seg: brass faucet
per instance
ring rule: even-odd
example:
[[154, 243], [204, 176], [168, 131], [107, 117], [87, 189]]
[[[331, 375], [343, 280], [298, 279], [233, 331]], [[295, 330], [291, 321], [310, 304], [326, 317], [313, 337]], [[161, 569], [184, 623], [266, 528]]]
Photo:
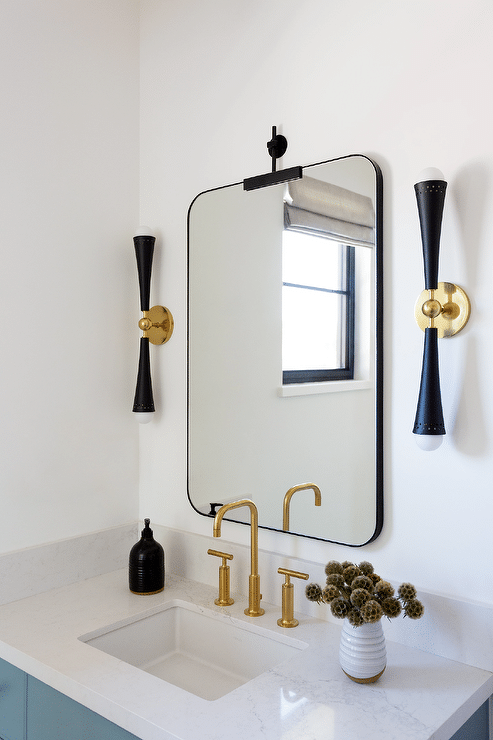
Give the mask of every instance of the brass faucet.
[[258, 573], [258, 511], [256, 506], [253, 501], [246, 499], [229, 503], [222, 506], [217, 512], [214, 519], [213, 530], [213, 537], [221, 537], [221, 523], [224, 516], [230, 510], [245, 506], [250, 507], [251, 523], [251, 573], [249, 577], [249, 607], [243, 611], [245, 614], [252, 617], [260, 616], [264, 614], [265, 610], [259, 606], [262, 596], [260, 593], [260, 577]]
[[296, 577], [306, 580], [309, 578], [309, 574], [299, 572], [279, 567], [277, 572], [285, 576], [285, 582], [282, 587], [282, 617], [277, 620], [277, 624], [281, 627], [286, 628], [296, 627], [299, 623], [297, 619], [294, 618], [294, 587], [290, 580], [291, 577]]
[[312, 483], [305, 483], [294, 486], [288, 490], [284, 497], [283, 508], [283, 531], [289, 531], [289, 508], [291, 499], [294, 493], [301, 490], [313, 489], [315, 496], [315, 506], [321, 506], [321, 493], [319, 487]]
[[208, 549], [207, 554], [222, 558], [222, 564], [219, 568], [219, 595], [214, 601], [215, 604], [219, 606], [228, 606], [233, 604], [234, 600], [230, 595], [230, 568], [225, 561], [233, 559], [233, 555], [212, 549]]

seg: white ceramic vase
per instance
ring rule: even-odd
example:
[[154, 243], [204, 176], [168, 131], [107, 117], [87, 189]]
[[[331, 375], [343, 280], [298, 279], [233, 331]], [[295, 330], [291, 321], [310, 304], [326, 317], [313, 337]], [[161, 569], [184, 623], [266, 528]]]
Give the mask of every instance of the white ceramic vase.
[[371, 683], [377, 681], [384, 671], [386, 664], [386, 654], [385, 639], [380, 619], [377, 623], [366, 623], [358, 627], [354, 627], [345, 619], [341, 634], [339, 657], [342, 670], [354, 681], [360, 683]]

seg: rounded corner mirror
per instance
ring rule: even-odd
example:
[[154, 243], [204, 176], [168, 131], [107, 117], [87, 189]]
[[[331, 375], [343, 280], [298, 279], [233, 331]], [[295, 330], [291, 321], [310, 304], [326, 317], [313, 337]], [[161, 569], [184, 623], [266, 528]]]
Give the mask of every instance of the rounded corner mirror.
[[[383, 526], [383, 435], [382, 176], [378, 165], [364, 155], [353, 155], [302, 167], [302, 178], [246, 192], [242, 182], [203, 192], [194, 199], [188, 213], [188, 493], [191, 504], [203, 516], [213, 516], [219, 504], [250, 497], [257, 505], [261, 527], [352, 546], [361, 546], [377, 538]], [[230, 513], [231, 520], [241, 521], [242, 509]]]

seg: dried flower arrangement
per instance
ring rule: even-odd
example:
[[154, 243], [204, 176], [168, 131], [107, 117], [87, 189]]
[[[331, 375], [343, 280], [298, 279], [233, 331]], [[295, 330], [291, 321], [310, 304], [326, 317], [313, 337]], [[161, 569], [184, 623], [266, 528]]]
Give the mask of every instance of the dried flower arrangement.
[[305, 593], [308, 600], [328, 604], [333, 615], [338, 618], [346, 618], [355, 627], [368, 623], [375, 623], [384, 615], [389, 618], [395, 618], [404, 611], [404, 615], [412, 619], [418, 619], [424, 614], [424, 606], [416, 597], [416, 589], [411, 583], [403, 583], [398, 589], [398, 595], [395, 597], [395, 590], [389, 582], [381, 579], [375, 572], [372, 563], [364, 561], [358, 565], [348, 562], [329, 561], [325, 567], [326, 583], [324, 589], [315, 583], [307, 584]]

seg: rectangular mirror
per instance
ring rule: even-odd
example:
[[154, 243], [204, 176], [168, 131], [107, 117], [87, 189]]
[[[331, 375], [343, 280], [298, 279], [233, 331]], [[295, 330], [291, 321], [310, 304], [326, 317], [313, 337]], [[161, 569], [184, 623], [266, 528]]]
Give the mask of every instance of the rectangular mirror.
[[[353, 546], [364, 545], [379, 536], [383, 521], [382, 381], [382, 175], [377, 165], [365, 156], [355, 155], [303, 167], [301, 179], [246, 192], [242, 182], [200, 193], [190, 206], [188, 217], [188, 494], [191, 504], [201, 515], [212, 516], [218, 505], [248, 497], [258, 505], [259, 526]], [[230, 512], [229, 519], [245, 523], [243, 508]], [[286, 498], [287, 492], [297, 485], [301, 488]]]

